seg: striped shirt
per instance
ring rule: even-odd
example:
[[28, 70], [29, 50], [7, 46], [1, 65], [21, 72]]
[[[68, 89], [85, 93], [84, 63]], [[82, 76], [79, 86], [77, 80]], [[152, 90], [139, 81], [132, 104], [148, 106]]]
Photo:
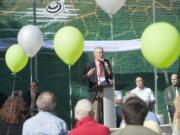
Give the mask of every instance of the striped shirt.
[[63, 120], [52, 114], [48, 112], [39, 112], [38, 114], [31, 118], [25, 121], [25, 123], [23, 125], [23, 134], [21, 135], [66, 135], [67, 133], [67, 128], [66, 124]]

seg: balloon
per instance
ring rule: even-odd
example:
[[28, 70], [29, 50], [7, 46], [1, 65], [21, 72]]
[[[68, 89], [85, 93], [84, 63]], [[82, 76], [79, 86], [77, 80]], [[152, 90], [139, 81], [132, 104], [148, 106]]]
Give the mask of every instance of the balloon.
[[70, 26], [66, 26], [62, 28], [56, 33], [54, 40], [54, 48], [56, 53], [59, 57], [61, 59], [68, 65], [72, 65], [78, 60], [81, 55], [83, 51], [83, 47], [84, 43], [83, 35], [81, 33], [77, 28]]
[[20, 47], [20, 46], [16, 44], [14, 45], [13, 45], [9, 48], [8, 49], [5, 55], [5, 60], [8, 67], [13, 73], [16, 73], [23, 69], [26, 65], [28, 61], [28, 57], [27, 56]]
[[18, 43], [20, 46], [24, 51], [27, 55], [27, 56], [32, 57], [36, 55], [36, 54], [42, 46], [43, 44], [43, 38], [41, 30], [36, 26], [32, 25], [27, 25], [23, 27], [22, 27], [19, 32], [18, 35]]
[[178, 32], [175, 27], [170, 24], [163, 22], [157, 22], [159, 23], [155, 23], [147, 27], [143, 33], [141, 38], [142, 42], [142, 46], [141, 51], [144, 56], [147, 60], [147, 61], [156, 67], [162, 69], [167, 68], [173, 64], [176, 60], [179, 55], [180, 51], [180, 37]]
[[107, 13], [111, 15], [116, 13], [124, 4], [126, 0], [96, 0], [96, 3]]

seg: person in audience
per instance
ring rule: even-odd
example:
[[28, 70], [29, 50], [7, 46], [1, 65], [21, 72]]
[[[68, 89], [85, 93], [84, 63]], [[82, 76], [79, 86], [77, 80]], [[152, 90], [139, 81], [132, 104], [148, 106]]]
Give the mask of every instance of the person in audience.
[[94, 113], [93, 111], [93, 107], [92, 102], [86, 99], [82, 99], [78, 101], [74, 109], [75, 117], [75, 118], [77, 121], [76, 125], [75, 126], [72, 130], [68, 132], [68, 135], [109, 135], [110, 132], [108, 127], [105, 126], [96, 122], [93, 118]]
[[164, 99], [166, 103], [168, 111], [170, 115], [171, 120], [170, 123], [173, 119], [173, 118], [175, 110], [175, 104], [174, 106], [175, 99], [179, 94], [180, 96], [180, 92], [179, 79], [179, 75], [177, 73], [173, 73], [171, 76], [171, 85], [166, 88], [164, 94]]
[[143, 126], [144, 121], [146, 116], [148, 112], [148, 108], [146, 102], [143, 101], [143, 100], [136, 96], [132, 97], [131, 97], [126, 100], [123, 106], [123, 116], [127, 125], [122, 129], [120, 129], [112, 134], [113, 135], [157, 135], [159, 134], [155, 132], [148, 128]]
[[25, 98], [27, 102], [30, 109], [31, 115], [32, 116], [36, 114], [37, 114], [38, 111], [37, 110], [36, 102], [37, 98], [39, 95], [38, 89], [39, 85], [38, 81], [34, 80], [31, 82], [30, 81], [29, 91], [26, 93]]
[[[145, 121], [151, 121], [157, 125], [160, 126], [160, 124], [159, 120], [154, 112], [150, 111], [149, 110], [145, 118]], [[127, 99], [131, 97], [135, 97], [137, 96], [133, 93], [130, 92], [128, 93], [127, 94], [125, 97], [123, 102], [126, 102]], [[124, 127], [125, 125], [125, 123], [123, 119], [120, 126], [120, 127]]]
[[159, 125], [155, 122], [151, 120], [145, 120], [143, 124], [143, 126], [148, 128], [152, 130], [160, 135], [162, 135], [162, 131], [160, 125]]
[[143, 100], [148, 104], [148, 109], [151, 111], [153, 111], [153, 106], [155, 102], [155, 98], [151, 89], [144, 86], [144, 82], [142, 77], [138, 76], [138, 78], [137, 76], [135, 81], [136, 85], [136, 88], [131, 91], [133, 93]]
[[115, 90], [115, 97], [114, 95], [115, 101], [116, 115], [116, 127], [120, 127], [120, 126], [122, 119], [122, 104], [123, 100], [122, 95], [122, 91], [117, 90], [116, 92]]
[[23, 122], [30, 116], [29, 109], [27, 106], [27, 104], [24, 99], [22, 91], [14, 91], [11, 96], [9, 96], [5, 102], [0, 110], [0, 135], [21, 135], [22, 133]]
[[175, 110], [176, 110], [174, 114], [173, 125], [172, 131], [172, 135], [180, 135], [180, 96], [177, 96], [176, 99], [175, 106]]
[[25, 121], [25, 122], [23, 125], [23, 134], [21, 135], [66, 135], [67, 133], [67, 127], [65, 122], [61, 119], [53, 114], [53, 110], [55, 109], [56, 104], [55, 97], [53, 93], [49, 91], [43, 91], [38, 97], [36, 101], [37, 108], [38, 110], [38, 114], [37, 114], [33, 117]]

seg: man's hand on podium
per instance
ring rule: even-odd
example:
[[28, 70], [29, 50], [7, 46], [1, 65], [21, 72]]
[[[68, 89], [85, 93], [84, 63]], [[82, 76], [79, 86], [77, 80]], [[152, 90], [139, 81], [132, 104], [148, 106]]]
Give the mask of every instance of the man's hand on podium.
[[109, 84], [111, 84], [112, 86], [113, 82], [111, 79], [109, 79], [107, 80], [109, 80]]

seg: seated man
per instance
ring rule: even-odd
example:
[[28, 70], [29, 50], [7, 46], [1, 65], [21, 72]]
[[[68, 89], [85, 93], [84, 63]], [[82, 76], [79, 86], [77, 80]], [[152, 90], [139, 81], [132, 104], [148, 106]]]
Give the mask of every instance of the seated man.
[[158, 135], [157, 133], [148, 128], [144, 127], [143, 126], [144, 120], [148, 112], [148, 109], [146, 103], [138, 97], [136, 95], [135, 97], [131, 97], [126, 100], [123, 107], [123, 114], [125, 121], [127, 125], [125, 128], [119, 130], [112, 134], [115, 135]]
[[121, 123], [122, 119], [122, 92], [117, 90], [116, 92], [115, 90], [115, 97], [114, 95], [115, 101], [116, 115], [116, 127], [119, 127]]
[[148, 104], [148, 109], [151, 111], [153, 111], [153, 106], [155, 102], [155, 98], [151, 89], [144, 86], [144, 82], [142, 77], [138, 76], [138, 78], [137, 76], [135, 81], [136, 85], [136, 88], [131, 91], [133, 93], [143, 100]]
[[98, 124], [93, 118], [94, 113], [93, 110], [93, 106], [91, 102], [89, 100], [85, 99], [82, 99], [77, 102], [77, 103], [74, 110], [75, 116], [75, 120], [76, 118], [77, 122], [74, 129], [73, 129], [67, 134], [70, 135], [109, 135], [110, 132], [108, 127], [105, 126], [101, 124]]

